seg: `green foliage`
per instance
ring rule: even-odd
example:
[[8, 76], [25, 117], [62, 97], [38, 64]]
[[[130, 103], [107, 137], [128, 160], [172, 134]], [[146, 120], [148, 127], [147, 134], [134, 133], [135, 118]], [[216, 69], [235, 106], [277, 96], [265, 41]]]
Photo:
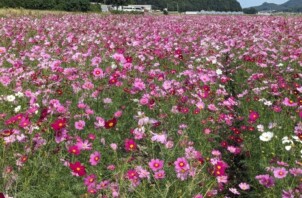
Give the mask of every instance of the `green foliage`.
[[81, 11], [86, 12], [90, 10], [90, 2], [87, 0], [70, 0], [66, 1], [66, 2], [63, 7], [65, 11]]
[[101, 12], [102, 10], [101, 6], [98, 4], [91, 4], [90, 7], [90, 11], [95, 12]]
[[17, 8], [21, 8], [43, 10], [54, 10], [75, 11], [79, 11], [86, 12], [90, 10], [90, 1], [88, 0], [63, 0], [65, 1], [59, 0], [0, 0], [0, 7]]
[[[149, 4], [153, 6], [153, 9], [158, 9], [163, 10], [163, 9], [168, 7], [169, 12], [170, 11], [177, 11], [177, 7], [180, 12], [187, 11], [195, 11], [206, 10], [227, 11], [241, 11], [242, 9], [239, 3], [235, 0], [184, 0], [186, 1], [180, 0], [130, 0], [132, 1], [128, 3], [139, 4]], [[117, 1], [110, 0], [107, 0], [106, 3], [115, 5], [113, 4]]]
[[133, 14], [140, 15], [145, 14], [143, 12], [139, 12], [135, 11], [128, 12], [117, 10], [112, 10], [111, 13], [114, 14]]
[[258, 12], [255, 8], [251, 7], [253, 8], [244, 8], [243, 11], [245, 14], [257, 14]]

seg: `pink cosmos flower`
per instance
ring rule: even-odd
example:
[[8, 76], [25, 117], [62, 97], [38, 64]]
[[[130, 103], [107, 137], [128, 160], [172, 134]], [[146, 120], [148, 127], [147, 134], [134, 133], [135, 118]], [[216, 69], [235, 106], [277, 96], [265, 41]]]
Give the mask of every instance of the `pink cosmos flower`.
[[79, 130], [83, 130], [85, 126], [85, 121], [81, 120], [80, 120], [76, 122], [75, 123], [75, 128]]
[[94, 124], [96, 128], [100, 128], [105, 126], [105, 119], [104, 119], [101, 117], [96, 117], [96, 122]]
[[145, 105], [149, 104], [149, 99], [146, 97], [142, 97], [139, 102], [141, 105]]
[[272, 177], [267, 174], [265, 175], [258, 175], [255, 177], [259, 182], [260, 184], [268, 188], [270, 188], [274, 186], [275, 185], [275, 181], [273, 177]]
[[119, 110], [120, 111], [116, 111], [114, 114], [114, 117], [117, 118], [121, 117], [123, 113], [123, 111]]
[[282, 104], [284, 104], [286, 106], [291, 106], [289, 107], [297, 106], [297, 103], [296, 103], [292, 100], [286, 97], [283, 101]]
[[227, 149], [230, 153], [235, 154], [239, 154], [241, 152], [241, 148], [240, 147], [228, 146]]
[[89, 134], [88, 135], [88, 139], [93, 140], [97, 139], [96, 138], [96, 135], [95, 135], [91, 133]]
[[11, 78], [10, 78], [7, 76], [1, 76], [0, 79], [0, 83], [5, 86], [8, 86], [11, 82]]
[[227, 183], [228, 181], [228, 177], [226, 176], [217, 176], [217, 178], [216, 178], [218, 183]]
[[101, 154], [97, 151], [96, 151], [90, 155], [90, 160], [89, 161], [92, 166], [96, 166], [100, 161], [101, 157]]
[[139, 176], [139, 178], [143, 179], [144, 178], [150, 179], [150, 172], [143, 168], [141, 167], [143, 166], [137, 166], [135, 169], [137, 172]]
[[203, 198], [203, 195], [199, 194], [198, 194], [193, 197], [194, 198]]
[[88, 186], [94, 185], [97, 178], [96, 175], [92, 174], [87, 176], [84, 178], [84, 183], [87, 187]]
[[209, 110], [212, 111], [217, 111], [219, 109], [213, 104], [209, 104], [208, 107]]
[[87, 191], [89, 194], [96, 194], [97, 192], [97, 190], [95, 188], [95, 184], [88, 186]]
[[236, 188], [229, 188], [229, 191], [236, 195], [240, 195], [240, 194]]
[[194, 147], [190, 146], [190, 147], [185, 148], [185, 157], [188, 159], [194, 159], [196, 155], [196, 151], [197, 152]]
[[246, 191], [244, 190], [249, 190], [250, 189], [250, 185], [246, 183], [243, 182], [239, 184], [240, 189]]
[[168, 141], [165, 143], [165, 147], [168, 149], [169, 149], [173, 148], [174, 144], [174, 142], [172, 141]]
[[300, 168], [293, 168], [289, 169], [290, 174], [296, 177], [297, 176], [302, 176], [302, 169]]
[[177, 159], [174, 163], [176, 173], [177, 172], [185, 172], [190, 169], [190, 166], [186, 159], [187, 158], [182, 157], [181, 158], [177, 158]]
[[4, 47], [0, 47], [0, 54], [5, 54], [6, 52], [6, 48]]
[[92, 149], [92, 145], [91, 144], [88, 140], [84, 140], [84, 141], [80, 138], [78, 138], [77, 141], [76, 145], [78, 146], [80, 150], [91, 150]]
[[138, 179], [138, 175], [139, 176], [136, 170], [132, 169], [131, 169], [129, 170], [128, 170], [126, 175], [127, 179], [131, 180], [135, 180]]
[[112, 165], [109, 165], [108, 164], [107, 169], [111, 171], [115, 170], [115, 165], [111, 164]]
[[103, 101], [104, 104], [111, 104], [112, 103], [112, 99], [110, 98], [104, 98]]
[[152, 136], [153, 135], [151, 139], [151, 141], [156, 142], [160, 142], [158, 143], [165, 144], [167, 141], [167, 135], [166, 133], [160, 134], [158, 134], [151, 132]]
[[155, 159], [151, 159], [151, 160], [148, 164], [151, 170], [155, 172], [161, 170], [163, 168], [164, 162], [163, 160]]
[[164, 179], [165, 177], [165, 171], [164, 170], [160, 170], [154, 173], [154, 178], [158, 180], [160, 179]]
[[182, 181], [186, 180], [187, 179], [189, 175], [189, 171], [187, 170], [182, 170], [181, 172], [177, 172], [177, 178], [181, 180]]
[[22, 128], [24, 128], [30, 125], [31, 123], [28, 117], [22, 117], [22, 119], [20, 121], [19, 126]]
[[144, 90], [146, 87], [144, 82], [139, 78], [135, 78], [133, 85], [134, 88], [140, 91]]
[[113, 143], [111, 143], [110, 146], [114, 151], [116, 151], [118, 147], [117, 144]]
[[274, 177], [278, 179], [282, 179], [286, 177], [288, 172], [284, 167], [277, 167], [279, 168], [274, 168], [273, 171]]
[[95, 57], [90, 61], [92, 61], [91, 65], [94, 66], [98, 66], [102, 61], [103, 60], [99, 57]]
[[97, 186], [98, 191], [99, 190], [108, 188], [108, 187], [110, 183], [110, 181], [106, 180], [101, 181]]

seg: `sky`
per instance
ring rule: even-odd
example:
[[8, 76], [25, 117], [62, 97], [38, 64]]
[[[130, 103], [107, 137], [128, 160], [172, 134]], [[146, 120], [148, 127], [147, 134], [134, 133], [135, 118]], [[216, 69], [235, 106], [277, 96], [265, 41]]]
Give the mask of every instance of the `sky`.
[[236, 1], [240, 2], [241, 6], [244, 8], [253, 6], [257, 6], [263, 4], [265, 2], [272, 3], [281, 4], [286, 2], [289, 0], [238, 0]]

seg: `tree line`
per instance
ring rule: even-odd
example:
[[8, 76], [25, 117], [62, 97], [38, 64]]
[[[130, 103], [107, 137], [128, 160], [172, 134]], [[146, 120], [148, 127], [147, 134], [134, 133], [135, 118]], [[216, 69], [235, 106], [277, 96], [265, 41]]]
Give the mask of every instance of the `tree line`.
[[210, 11], [242, 11], [241, 5], [236, 1], [238, 0], [95, 0], [101, 2], [106, 2], [106, 4], [112, 4], [117, 5], [115, 4], [120, 3], [120, 5], [127, 4], [137, 4], [141, 5], [148, 4], [153, 6], [153, 9], [157, 9], [162, 10], [166, 8], [171, 11], [177, 11], [177, 10], [181, 12], [186, 11], [199, 11], [203, 10]]
[[15, 8], [35, 9], [40, 10], [55, 10], [74, 11], [79, 11], [86, 12], [90, 10], [91, 9], [89, 0], [0, 0], [0, 7]]
[[218, 11], [241, 11], [242, 9], [239, 3], [235, 0], [0, 0], [0, 7], [20, 8], [46, 10], [54, 10], [77, 11], [82, 11], [84, 12], [89, 11], [93, 8], [90, 4], [90, 2], [95, 2], [109, 4], [116, 6], [131, 4], [139, 4], [141, 5], [145, 4], [149, 4], [153, 6], [153, 9], [163, 10], [164, 8], [168, 8], [169, 11], [177, 11], [181, 12], [186, 11], [196, 11], [205, 10], [209, 11], [213, 10]]

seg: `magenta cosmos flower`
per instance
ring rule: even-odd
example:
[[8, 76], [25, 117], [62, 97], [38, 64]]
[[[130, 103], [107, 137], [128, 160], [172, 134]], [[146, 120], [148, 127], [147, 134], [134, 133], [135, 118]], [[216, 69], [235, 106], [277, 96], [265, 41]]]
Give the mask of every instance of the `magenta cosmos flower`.
[[92, 174], [87, 176], [84, 178], [84, 184], [87, 186], [91, 186], [93, 183], [94, 185], [97, 178], [96, 175]]
[[161, 170], [163, 168], [164, 162], [165, 161], [157, 159], [153, 159], [149, 162], [149, 166], [152, 170], [153, 171], [155, 172]]
[[274, 178], [270, 176], [267, 174], [265, 175], [259, 175], [255, 177], [259, 182], [260, 184], [268, 188], [269, 188], [275, 185], [275, 183]]
[[74, 146], [70, 146], [68, 149], [68, 152], [75, 155], [80, 155], [81, 151], [79, 147], [76, 145], [72, 145]]
[[249, 120], [250, 122], [254, 122], [260, 117], [258, 112], [254, 111], [251, 111], [249, 114]]
[[131, 169], [127, 171], [127, 178], [130, 180], [137, 180], [139, 175], [138, 174], [136, 170], [132, 169]]
[[127, 151], [132, 151], [136, 150], [137, 146], [136, 142], [132, 139], [126, 139], [124, 143], [125, 149]]
[[92, 166], [96, 166], [100, 161], [101, 157], [101, 154], [97, 151], [96, 151], [90, 155], [90, 160], [89, 161]]

